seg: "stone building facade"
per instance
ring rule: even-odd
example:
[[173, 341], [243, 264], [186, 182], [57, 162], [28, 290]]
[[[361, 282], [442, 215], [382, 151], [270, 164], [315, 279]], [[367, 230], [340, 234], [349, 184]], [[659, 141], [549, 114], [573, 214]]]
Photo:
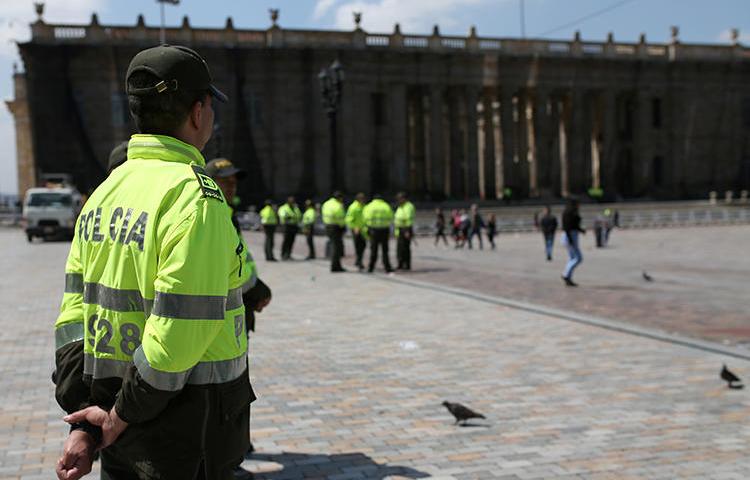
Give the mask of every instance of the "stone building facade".
[[[473, 28], [467, 37], [443, 36], [436, 26], [431, 35], [406, 35], [396, 26], [391, 34], [371, 34], [356, 25], [353, 31], [308, 31], [281, 28], [275, 19], [268, 30], [237, 30], [228, 18], [225, 29], [193, 29], [185, 17], [181, 28], [166, 28], [167, 43], [191, 45], [208, 60], [216, 84], [230, 96], [230, 104], [218, 106], [216, 133], [204, 152], [207, 158], [226, 156], [251, 173], [240, 187], [242, 198], [254, 201], [293, 194], [323, 198], [333, 189], [328, 121], [320, 99], [319, 70], [337, 59], [345, 71], [336, 140], [342, 190], [390, 193], [406, 189], [417, 199], [498, 199], [512, 191], [513, 198], [558, 198], [601, 189], [607, 198], [684, 198], [704, 196], [710, 191], [750, 189], [750, 50], [734, 40], [732, 45], [692, 45], [680, 43], [676, 27], [670, 43], [620, 43], [611, 36], [603, 42], [583, 41], [578, 34], [570, 41], [479, 37]], [[146, 26], [141, 16], [135, 26], [100, 26], [95, 14], [87, 25], [51, 25], [40, 19], [32, 25], [32, 40], [19, 46], [26, 74], [16, 76], [17, 99], [12, 103], [18, 130], [20, 183], [24, 189], [30, 178], [42, 172], [71, 172], [82, 190], [89, 190], [103, 178], [109, 150], [133, 132], [124, 91], [125, 72], [130, 58], [141, 49], [158, 44], [160, 29]]]

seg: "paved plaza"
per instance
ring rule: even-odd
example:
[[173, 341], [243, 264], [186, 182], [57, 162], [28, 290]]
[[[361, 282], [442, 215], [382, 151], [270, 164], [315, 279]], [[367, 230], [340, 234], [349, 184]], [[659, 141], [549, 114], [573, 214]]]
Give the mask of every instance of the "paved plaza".
[[[419, 239], [412, 274], [330, 274], [325, 261], [269, 263], [259, 259], [260, 276], [273, 288], [274, 302], [259, 317], [251, 346], [251, 378], [259, 398], [253, 405], [252, 437], [258, 452], [242, 464], [259, 478], [277, 480], [303, 478], [356, 479], [436, 478], [441, 479], [746, 479], [750, 468], [750, 390], [728, 390], [717, 376], [723, 362], [742, 377], [750, 378], [750, 362], [744, 359], [742, 342], [729, 335], [728, 355], [677, 344], [576, 322], [561, 316], [508, 306], [510, 300], [588, 315], [666, 334], [674, 331], [697, 338], [715, 338], [701, 330], [721, 329], [724, 321], [738, 329], [750, 327], [745, 309], [749, 261], [740, 254], [747, 244], [748, 226], [658, 231], [617, 231], [609, 249], [595, 251], [586, 245], [578, 290], [564, 289], [558, 277], [564, 260], [560, 246], [553, 264], [542, 260], [541, 240], [534, 235], [500, 237], [497, 252], [435, 249], [427, 239]], [[0, 479], [51, 479], [66, 431], [48, 378], [53, 364], [53, 325], [63, 285], [63, 269], [68, 243], [58, 242], [28, 245], [20, 231], [0, 229], [3, 275], [0, 279], [0, 359]], [[456, 426], [441, 401], [462, 402], [488, 417], [465, 427]], [[260, 258], [262, 236], [249, 233], [253, 253]], [[656, 280], [645, 286], [639, 274], [646, 268]], [[707, 316], [701, 321], [693, 313], [701, 304]], [[674, 329], [683, 311], [687, 328]], [[644, 312], [632, 318], [627, 315], [630, 306]], [[299, 238], [295, 256], [305, 255]]]

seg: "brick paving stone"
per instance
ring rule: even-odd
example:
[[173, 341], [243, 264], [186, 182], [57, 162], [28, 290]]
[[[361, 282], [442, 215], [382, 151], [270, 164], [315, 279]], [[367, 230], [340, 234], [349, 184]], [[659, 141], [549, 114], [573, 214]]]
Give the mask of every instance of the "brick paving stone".
[[[386, 276], [351, 273], [331, 276], [324, 261], [269, 264], [259, 261], [260, 273], [275, 291], [272, 305], [258, 317], [257, 330], [251, 341], [251, 377], [259, 399], [253, 405], [253, 441], [259, 453], [242, 464], [262, 479], [329, 478], [575, 479], [744, 478], [750, 469], [750, 398], [746, 391], [728, 391], [716, 377], [722, 362], [727, 362], [742, 376], [750, 378], [750, 363], [711, 353], [606, 330], [437, 291], [393, 283]], [[5, 313], [0, 322], [0, 478], [53, 478], [54, 465], [67, 432], [49, 380], [53, 362], [53, 323], [59, 303], [67, 243], [27, 244], [20, 231], [0, 230], [0, 241], [8, 253], [1, 258], [0, 303]], [[471, 427], [458, 427], [440, 403], [446, 399], [465, 403], [488, 416]], [[260, 235], [249, 235], [252, 252], [259, 252]], [[730, 275], [747, 267], [740, 259]], [[475, 269], [478, 255], [464, 265]], [[694, 249], [699, 237], [685, 240]], [[509, 259], [512, 271], [518, 259]], [[521, 280], [512, 288], [524, 289]]]

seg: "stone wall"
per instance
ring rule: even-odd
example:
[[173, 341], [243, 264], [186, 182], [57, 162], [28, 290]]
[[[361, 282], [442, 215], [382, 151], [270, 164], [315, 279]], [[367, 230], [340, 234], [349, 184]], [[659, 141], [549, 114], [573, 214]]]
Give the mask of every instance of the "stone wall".
[[[513, 198], [554, 198], [601, 188], [606, 198], [679, 198], [705, 196], [708, 191], [750, 189], [750, 50], [737, 44], [726, 46], [681, 44], [675, 30], [670, 44], [616, 43], [611, 36], [604, 42], [523, 40], [481, 38], [473, 30], [468, 37], [445, 37], [437, 29], [428, 36], [403, 35], [397, 27], [391, 34], [371, 34], [357, 28], [353, 31], [308, 31], [283, 29], [274, 23], [268, 30], [235, 30], [230, 20], [224, 30], [192, 29], [186, 19], [181, 28], [166, 30], [167, 42], [189, 44], [207, 58], [217, 85], [230, 96], [230, 104], [218, 107], [216, 133], [204, 152], [207, 158], [226, 156], [251, 173], [240, 187], [241, 197], [254, 201], [293, 194], [323, 198], [331, 192], [330, 145], [327, 117], [320, 100], [317, 72], [337, 58], [345, 70], [337, 143], [343, 190], [388, 193], [407, 189], [416, 198], [500, 199], [511, 188]], [[141, 17], [135, 27], [101, 26], [94, 17], [89, 25], [49, 25], [40, 20], [32, 26], [32, 41], [19, 45], [26, 72], [35, 161], [39, 171], [71, 171], [84, 191], [94, 187], [102, 179], [109, 150], [133, 131], [123, 85], [128, 61], [138, 50], [158, 43], [159, 29], [145, 26]]]

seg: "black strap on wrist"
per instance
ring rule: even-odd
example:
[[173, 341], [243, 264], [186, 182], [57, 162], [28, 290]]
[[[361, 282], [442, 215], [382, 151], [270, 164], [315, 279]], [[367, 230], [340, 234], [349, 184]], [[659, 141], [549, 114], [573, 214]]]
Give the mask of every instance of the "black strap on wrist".
[[100, 444], [102, 440], [102, 431], [101, 427], [93, 425], [88, 422], [87, 421], [71, 424], [70, 429], [70, 433], [77, 430], [80, 430], [90, 435], [93, 439], [96, 445]]

